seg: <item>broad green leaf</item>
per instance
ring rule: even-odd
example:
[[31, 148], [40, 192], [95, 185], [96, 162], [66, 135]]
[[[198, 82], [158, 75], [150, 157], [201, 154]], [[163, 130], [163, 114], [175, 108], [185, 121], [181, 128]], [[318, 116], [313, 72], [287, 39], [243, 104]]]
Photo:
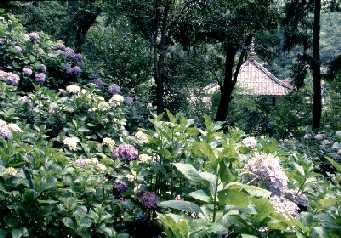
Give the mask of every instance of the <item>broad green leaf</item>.
[[69, 217], [64, 217], [63, 219], [63, 223], [66, 227], [74, 229], [75, 228], [75, 224], [73, 220]]
[[218, 193], [219, 203], [222, 205], [232, 205], [236, 206], [240, 208], [244, 208], [248, 206], [249, 202], [249, 195], [245, 192], [244, 192], [238, 187], [232, 187], [232, 186], [228, 188], [223, 190]]
[[199, 183], [202, 182], [202, 179], [199, 173], [200, 172], [196, 170], [193, 165], [189, 164], [178, 163], [174, 163], [174, 166], [176, 166], [177, 170], [181, 172], [187, 179], [195, 183]]
[[6, 238], [6, 237], [8, 233], [5, 229], [0, 228], [0, 238]]
[[187, 201], [179, 200], [167, 200], [169, 201], [164, 201], [160, 203], [160, 206], [166, 208], [170, 208], [182, 211], [193, 212], [198, 213], [200, 209], [199, 206], [193, 203]]
[[257, 238], [257, 236], [246, 234], [241, 234], [241, 238]]
[[26, 227], [22, 227], [20, 228], [13, 228], [12, 231], [12, 238], [15, 238], [28, 237], [29, 234], [27, 229]]
[[208, 203], [210, 202], [210, 198], [206, 193], [204, 190], [198, 190], [196, 191], [188, 194], [188, 195], [197, 200]]

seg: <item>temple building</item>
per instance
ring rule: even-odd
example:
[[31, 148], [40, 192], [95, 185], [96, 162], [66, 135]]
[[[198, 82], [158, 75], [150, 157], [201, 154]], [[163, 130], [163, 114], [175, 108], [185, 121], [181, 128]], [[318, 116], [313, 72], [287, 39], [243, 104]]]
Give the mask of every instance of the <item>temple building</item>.
[[[250, 51], [248, 59], [242, 65], [240, 69], [236, 86], [240, 89], [239, 92], [242, 95], [254, 96], [267, 98], [273, 103], [275, 103], [276, 98], [284, 96], [288, 94], [292, 90], [292, 86], [290, 85], [290, 81], [286, 80], [280, 80], [275, 76], [267, 69], [260, 63], [256, 59], [256, 54], [254, 48], [254, 44], [252, 41]], [[220, 90], [218, 84], [210, 84], [204, 88], [207, 94], [212, 94]]]

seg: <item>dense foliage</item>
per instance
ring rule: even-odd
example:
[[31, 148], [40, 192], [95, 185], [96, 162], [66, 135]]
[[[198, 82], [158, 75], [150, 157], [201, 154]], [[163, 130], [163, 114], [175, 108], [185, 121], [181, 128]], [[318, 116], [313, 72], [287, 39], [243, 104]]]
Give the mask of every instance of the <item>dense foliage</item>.
[[[340, 74], [338, 57], [332, 62], [324, 87], [324, 107], [321, 131], [311, 131], [312, 85], [308, 76], [305, 84], [277, 102], [275, 107], [263, 98], [243, 97], [235, 89], [226, 125], [212, 120], [221, 99], [220, 95], [209, 95], [202, 89], [213, 81], [221, 85], [224, 80], [224, 65], [229, 59], [224, 54], [227, 46], [233, 48], [233, 57], [243, 59], [241, 51], [246, 51], [245, 45], [252, 35], [259, 37], [258, 41], [276, 48], [282, 39], [274, 40], [273, 30], [278, 13], [271, 0], [259, 5], [252, 1], [211, 2], [199, 1], [161, 1], [157, 9], [160, 14], [160, 25], [154, 28], [155, 19], [143, 17], [153, 15], [153, 1], [145, 1], [145, 6], [135, 0], [111, 3], [90, 0], [91, 4], [47, 1], [39, 3], [6, 3], [0, 22], [0, 238], [43, 237], [182, 237], [190, 238], [209, 237], [233, 237], [252, 238], [257, 237], [338, 238], [341, 232], [341, 139]], [[171, 108], [156, 116], [158, 90], [153, 59], [166, 80], [161, 82], [165, 106]], [[259, 25], [248, 26], [255, 19], [242, 15], [253, 7], [270, 15], [257, 21]], [[216, 39], [222, 32], [226, 35], [234, 33], [229, 40]], [[244, 25], [238, 28], [232, 24], [241, 20]], [[218, 19], [226, 20], [230, 25], [224, 26]], [[208, 27], [212, 21], [216, 23], [215, 29]], [[50, 16], [58, 16], [58, 20], [52, 21]], [[227, 5], [232, 12], [223, 12]], [[254, 31], [261, 24], [262, 31]], [[28, 20], [37, 18], [37, 24]], [[268, 51], [256, 49], [266, 55]], [[44, 29], [52, 23], [51, 29]]]

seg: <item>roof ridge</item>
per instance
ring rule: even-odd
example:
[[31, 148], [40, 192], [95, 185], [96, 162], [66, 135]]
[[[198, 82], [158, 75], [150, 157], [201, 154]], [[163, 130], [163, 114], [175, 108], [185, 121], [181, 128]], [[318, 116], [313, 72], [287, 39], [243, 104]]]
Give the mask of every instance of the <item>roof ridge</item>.
[[[250, 61], [248, 62], [253, 63], [258, 69], [262, 70], [262, 72], [266, 74], [270, 79], [279, 85], [291, 90], [292, 88], [287, 85], [280, 80], [274, 75], [266, 68], [261, 64], [259, 63], [254, 59], [251, 59], [246, 61]], [[246, 63], [245, 61], [244, 65]]]

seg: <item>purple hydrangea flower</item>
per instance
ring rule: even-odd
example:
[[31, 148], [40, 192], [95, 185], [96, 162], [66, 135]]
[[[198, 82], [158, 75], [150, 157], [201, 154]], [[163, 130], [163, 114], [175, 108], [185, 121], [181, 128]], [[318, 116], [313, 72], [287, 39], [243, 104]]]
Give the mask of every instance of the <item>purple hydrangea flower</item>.
[[156, 208], [158, 203], [158, 199], [157, 195], [153, 192], [144, 192], [142, 196], [143, 205], [147, 208], [151, 209], [155, 209]]
[[132, 99], [134, 98], [129, 96], [125, 98], [125, 103], [129, 105], [133, 104], [134, 99]]
[[121, 144], [113, 150], [112, 155], [115, 158], [120, 158], [123, 160], [130, 161], [139, 159], [138, 158], [138, 150], [133, 146], [129, 144]]
[[120, 86], [119, 86], [115, 84], [112, 84], [108, 86], [108, 92], [114, 95], [115, 94], [119, 94], [120, 92]]
[[30, 41], [35, 42], [37, 42], [39, 39], [39, 34], [36, 32], [32, 32], [28, 34]]
[[73, 55], [73, 59], [77, 62], [81, 62], [82, 60], [82, 55], [78, 53], [77, 53]]
[[18, 85], [20, 80], [20, 78], [17, 74], [9, 73], [8, 72], [6, 79], [6, 83], [13, 85]]
[[5, 139], [11, 139], [12, 137], [12, 133], [10, 129], [5, 125], [1, 126], [0, 127], [0, 136], [4, 138]]
[[70, 67], [68, 64], [66, 71], [66, 75], [67, 74], [70, 76], [76, 76], [76, 77], [80, 75], [81, 74], [81, 70], [79, 66]]
[[64, 50], [65, 56], [71, 58], [73, 58], [75, 54], [74, 50], [72, 48], [68, 47], [67, 46]]
[[74, 76], [79, 76], [81, 74], [81, 70], [79, 66], [76, 66], [72, 68], [74, 70], [72, 72]]
[[37, 82], [41, 82], [41, 83], [46, 81], [46, 74], [44, 73], [37, 73], [39, 74], [35, 74], [35, 79]]
[[42, 64], [39, 66], [39, 71], [43, 73], [46, 73], [47, 67], [46, 69], [46, 65]]
[[127, 188], [127, 183], [123, 181], [118, 181], [114, 183], [114, 187], [117, 192], [119, 193], [123, 193], [127, 191], [128, 187]]
[[32, 75], [33, 72], [31, 68], [27, 67], [24, 67], [22, 70], [23, 74], [28, 76]]
[[14, 47], [17, 53], [21, 53], [23, 50], [20, 46], [16, 46]]
[[91, 81], [91, 82], [97, 86], [99, 88], [103, 87], [104, 83], [101, 79], [98, 78]]

